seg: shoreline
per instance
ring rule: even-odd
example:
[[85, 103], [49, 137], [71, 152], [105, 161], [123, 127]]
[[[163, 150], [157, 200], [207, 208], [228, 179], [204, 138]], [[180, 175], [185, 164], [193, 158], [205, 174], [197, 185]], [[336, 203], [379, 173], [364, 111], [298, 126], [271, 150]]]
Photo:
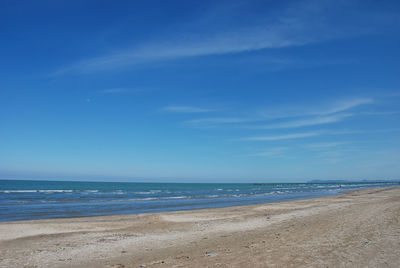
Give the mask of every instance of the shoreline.
[[399, 252], [400, 187], [380, 187], [345, 192], [339, 195], [290, 201], [207, 209], [185, 210], [169, 212], [34, 220], [0, 222], [0, 267], [141, 267], [205, 267], [264, 267], [269, 266], [292, 267], [349, 266], [362, 267], [375, 266], [400, 267]]

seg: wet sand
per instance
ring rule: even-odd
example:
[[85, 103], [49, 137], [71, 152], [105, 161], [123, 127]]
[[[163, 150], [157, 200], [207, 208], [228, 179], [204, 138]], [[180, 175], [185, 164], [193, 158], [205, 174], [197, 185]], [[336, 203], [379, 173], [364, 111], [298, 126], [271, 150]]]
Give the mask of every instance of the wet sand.
[[400, 186], [391, 188], [379, 188], [356, 191], [337, 196], [277, 203], [225, 208], [160, 213], [43, 220], [0, 223], [0, 267], [400, 267]]

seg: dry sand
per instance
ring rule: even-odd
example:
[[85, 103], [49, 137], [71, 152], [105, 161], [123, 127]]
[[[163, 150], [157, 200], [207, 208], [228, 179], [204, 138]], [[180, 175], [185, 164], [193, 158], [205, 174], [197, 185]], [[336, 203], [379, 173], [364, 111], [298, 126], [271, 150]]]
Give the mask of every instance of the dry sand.
[[149, 214], [59, 219], [0, 223], [0, 267], [400, 267], [400, 187], [356, 191], [338, 196], [278, 203], [224, 208]]

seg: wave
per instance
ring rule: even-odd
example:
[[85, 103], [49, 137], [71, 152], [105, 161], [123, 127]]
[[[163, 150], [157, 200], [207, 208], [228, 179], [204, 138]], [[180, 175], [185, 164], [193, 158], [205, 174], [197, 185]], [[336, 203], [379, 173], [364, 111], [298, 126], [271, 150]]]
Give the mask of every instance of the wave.
[[67, 193], [72, 192], [75, 190], [0, 190], [0, 193]]
[[172, 196], [170, 197], [165, 197], [161, 199], [178, 199], [191, 198], [188, 196]]

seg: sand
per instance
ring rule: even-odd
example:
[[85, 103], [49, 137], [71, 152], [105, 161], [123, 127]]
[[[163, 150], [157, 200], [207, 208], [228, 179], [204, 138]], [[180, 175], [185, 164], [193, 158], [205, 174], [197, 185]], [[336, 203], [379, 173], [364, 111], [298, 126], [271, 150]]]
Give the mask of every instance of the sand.
[[150, 214], [109, 216], [10, 222], [0, 224], [0, 267], [400, 267], [400, 187], [370, 189], [351, 192], [338, 196], [259, 205]]

